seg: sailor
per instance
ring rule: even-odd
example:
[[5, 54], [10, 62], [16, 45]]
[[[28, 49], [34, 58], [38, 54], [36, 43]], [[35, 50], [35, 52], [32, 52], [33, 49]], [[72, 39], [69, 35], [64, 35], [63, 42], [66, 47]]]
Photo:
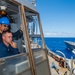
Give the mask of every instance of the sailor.
[[[12, 29], [10, 27], [10, 23], [8, 18], [6, 17], [1, 17], [0, 20], [0, 42], [2, 42], [2, 32], [8, 30]], [[21, 29], [20, 28], [17, 32], [13, 33], [12, 34], [14, 39], [18, 40], [19, 39], [22, 37], [23, 33]]]
[[14, 55], [19, 53], [18, 50], [16, 43], [12, 41], [12, 33], [11, 32], [7, 30], [8, 31], [3, 31], [2, 36], [2, 40], [4, 41], [0, 43], [0, 58], [3, 57]]
[[56, 66], [54, 62], [52, 62], [51, 68], [54, 68], [59, 75], [59, 70], [57, 66]]

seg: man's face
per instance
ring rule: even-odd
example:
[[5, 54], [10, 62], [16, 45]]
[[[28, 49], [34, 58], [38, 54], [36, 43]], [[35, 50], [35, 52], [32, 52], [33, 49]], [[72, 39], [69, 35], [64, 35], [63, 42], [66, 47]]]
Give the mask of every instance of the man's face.
[[12, 33], [8, 33], [7, 31], [7, 33], [2, 36], [4, 37], [2, 37], [5, 42], [10, 43], [12, 42]]
[[0, 28], [2, 32], [8, 30], [8, 25], [2, 24], [1, 23]]

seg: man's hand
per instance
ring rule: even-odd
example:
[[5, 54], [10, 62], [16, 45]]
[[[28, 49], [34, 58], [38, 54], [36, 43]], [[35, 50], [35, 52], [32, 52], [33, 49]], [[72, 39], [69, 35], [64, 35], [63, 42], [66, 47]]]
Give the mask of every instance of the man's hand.
[[17, 48], [17, 44], [16, 43], [12, 41], [10, 44], [13, 48]]

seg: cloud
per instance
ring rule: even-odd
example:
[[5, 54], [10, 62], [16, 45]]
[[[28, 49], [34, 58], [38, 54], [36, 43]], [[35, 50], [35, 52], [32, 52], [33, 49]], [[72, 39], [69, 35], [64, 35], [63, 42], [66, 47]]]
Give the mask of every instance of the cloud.
[[71, 33], [61, 32], [45, 32], [44, 35], [46, 37], [75, 37], [75, 34]]

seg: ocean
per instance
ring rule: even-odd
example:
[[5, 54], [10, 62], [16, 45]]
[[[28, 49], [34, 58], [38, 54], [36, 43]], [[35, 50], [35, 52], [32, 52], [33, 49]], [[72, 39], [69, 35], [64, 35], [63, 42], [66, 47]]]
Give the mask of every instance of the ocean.
[[74, 56], [74, 54], [70, 49], [69, 51], [67, 47], [64, 42], [65, 41], [71, 41], [75, 42], [75, 38], [59, 38], [55, 37], [57, 38], [52, 37], [54, 38], [51, 38], [47, 37], [49, 38], [45, 37], [45, 42], [48, 48], [52, 51], [60, 56], [64, 57], [63, 56], [63, 55], [55, 51], [57, 51], [58, 50], [64, 53], [66, 57], [66, 58], [71, 59], [71, 56]]

